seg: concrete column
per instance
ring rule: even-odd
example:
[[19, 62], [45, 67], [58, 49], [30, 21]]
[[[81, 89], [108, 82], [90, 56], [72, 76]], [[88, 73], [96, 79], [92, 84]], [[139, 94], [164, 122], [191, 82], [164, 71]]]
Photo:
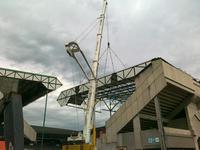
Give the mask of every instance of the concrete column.
[[200, 147], [198, 146], [200, 146], [198, 142], [198, 138], [200, 138], [198, 136], [194, 136], [194, 139], [193, 137], [195, 144], [195, 150], [200, 150]]
[[156, 115], [158, 127], [159, 132], [160, 136], [160, 140], [161, 150], [167, 150], [167, 147], [166, 146], [164, 133], [163, 124], [161, 112], [160, 106], [159, 99], [158, 97], [155, 97], [154, 100], [155, 105]]
[[4, 132], [5, 140], [9, 142], [11, 142], [14, 147], [14, 150], [23, 150], [24, 148], [24, 124], [23, 119], [22, 104], [22, 100], [21, 95], [15, 93], [11, 93], [7, 98], [6, 101], [6, 105], [4, 111]]
[[199, 144], [198, 143], [198, 139], [200, 135], [199, 125], [200, 125], [199, 121], [195, 117], [196, 112], [198, 111], [197, 106], [195, 103], [191, 103], [187, 105], [185, 109], [186, 113], [186, 115], [188, 126], [190, 130], [191, 131], [192, 131], [194, 143], [195, 145], [195, 150], [200, 150]]
[[123, 146], [123, 137], [121, 133], [120, 133], [117, 135], [118, 139], [117, 141], [118, 145], [116, 146]]
[[140, 118], [138, 114], [137, 116], [135, 116], [133, 120], [133, 126], [134, 130], [133, 134], [134, 132], [135, 145], [135, 149], [138, 150], [142, 150], [143, 149], [142, 145], [141, 134], [141, 127]]
[[4, 96], [2, 92], [0, 90], [0, 100], [3, 99]]

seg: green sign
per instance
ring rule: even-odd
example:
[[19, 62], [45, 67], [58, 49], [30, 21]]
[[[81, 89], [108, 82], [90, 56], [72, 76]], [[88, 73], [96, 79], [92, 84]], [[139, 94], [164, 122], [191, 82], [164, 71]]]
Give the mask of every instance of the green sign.
[[149, 137], [148, 140], [148, 144], [155, 144], [160, 142], [159, 139], [159, 137]]

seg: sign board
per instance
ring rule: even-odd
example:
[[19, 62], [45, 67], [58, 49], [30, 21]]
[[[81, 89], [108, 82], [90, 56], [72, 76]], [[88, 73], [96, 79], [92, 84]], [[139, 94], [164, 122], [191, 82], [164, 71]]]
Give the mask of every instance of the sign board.
[[155, 144], [160, 142], [159, 137], [149, 137], [148, 140], [148, 144]]
[[4, 141], [0, 141], [0, 150], [6, 150], [6, 142]]

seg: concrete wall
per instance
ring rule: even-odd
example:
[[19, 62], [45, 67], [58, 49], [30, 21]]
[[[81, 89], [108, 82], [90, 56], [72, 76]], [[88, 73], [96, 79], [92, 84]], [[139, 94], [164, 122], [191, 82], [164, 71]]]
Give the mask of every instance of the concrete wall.
[[170, 83], [187, 91], [194, 94], [194, 96], [190, 103], [186, 106], [186, 113], [188, 126], [189, 128], [193, 133], [195, 144], [195, 146], [196, 150], [199, 150], [199, 147], [197, 143], [197, 139], [199, 138], [200, 134], [200, 111], [199, 107], [200, 99], [200, 84], [194, 80], [192, 76], [177, 68], [173, 67], [165, 62], [163, 62], [164, 74], [166, 79], [168, 83]]
[[198, 104], [192, 103], [191, 103], [186, 107], [186, 111], [189, 127], [190, 129], [193, 133], [195, 143], [196, 141], [195, 145], [196, 143], [196, 150], [199, 150], [199, 148], [197, 148], [198, 147], [198, 143], [197, 141], [200, 136], [200, 110], [197, 105]]
[[181, 70], [163, 61], [162, 64], [165, 78], [167, 79], [167, 82], [172, 84], [183, 89], [193, 93], [195, 92], [194, 81], [192, 76]]
[[98, 138], [97, 140], [97, 150], [116, 150], [116, 143], [111, 143], [107, 144], [105, 143], [101, 143], [101, 142]]
[[193, 102], [197, 104], [198, 109], [200, 109], [200, 84], [196, 82], [194, 82], [194, 86], [196, 98], [195, 99]]
[[37, 133], [36, 132], [24, 119], [24, 136], [30, 140], [31, 141], [35, 142], [36, 140]]
[[[193, 77], [181, 70], [171, 65], [160, 59], [158, 60], [152, 61], [152, 64], [138, 75], [135, 80], [136, 90], [120, 108], [106, 123], [106, 143], [116, 143], [118, 139], [117, 138], [117, 133], [141, 111], [153, 98], [169, 84], [173, 85], [196, 95], [195, 101], [195, 105], [191, 104], [187, 107], [191, 109], [189, 114], [193, 119], [189, 121], [191, 122], [191, 126], [195, 133], [196, 134], [200, 135], [200, 122], [197, 117], [194, 118], [194, 111], [196, 113], [200, 106], [200, 84], [193, 80]], [[170, 122], [169, 126], [174, 127], [182, 128], [183, 129], [187, 129], [188, 127], [184, 119], [180, 120], [174, 120]], [[200, 120], [200, 113], [199, 118]]]
[[115, 143], [109, 143], [109, 145], [106, 141], [106, 135], [105, 134], [101, 134], [100, 138], [97, 139], [97, 150], [116, 150], [116, 148], [117, 144]]
[[175, 119], [170, 121], [167, 125], [169, 127], [183, 129], [188, 129], [187, 119], [185, 118], [178, 118], [180, 119]]
[[198, 109], [197, 105], [195, 103], [191, 103], [187, 106], [187, 110], [189, 117], [188, 115], [190, 122], [190, 127], [195, 131], [196, 135], [200, 136], [200, 109]]
[[109, 143], [116, 142], [117, 140], [117, 134], [130, 120], [134, 118], [134, 116], [144, 108], [144, 106], [148, 104], [167, 84], [165, 79], [162, 67], [162, 60], [158, 60], [151, 63], [153, 64], [149, 66], [149, 67], [136, 77], [135, 81], [136, 85], [136, 90], [120, 108], [106, 123], [107, 138], [107, 142]]
[[158, 130], [154, 129], [150, 130], [140, 131], [142, 132], [141, 136], [142, 134], [142, 144], [143, 148], [153, 148], [151, 149], [155, 148], [153, 149], [161, 147], [160, 146], [160, 141], [158, 142], [154, 142], [156, 143], [152, 142], [152, 143], [148, 141], [150, 140], [147, 139], [152, 138], [154, 139], [159, 137], [159, 133]]
[[118, 142], [117, 146], [126, 146], [127, 148], [127, 150], [134, 150], [135, 148], [135, 141], [133, 132], [130, 132], [126, 133], [122, 133], [118, 134]]
[[105, 141], [106, 137], [105, 134], [101, 135], [102, 136], [98, 139], [97, 140], [97, 150], [115, 150], [118, 148], [116, 147], [122, 146], [126, 146], [127, 148], [127, 150], [134, 150], [134, 137], [133, 132], [128, 132], [130, 133], [121, 133], [117, 135], [117, 143], [106, 143], [106, 139]]
[[[185, 130], [172, 128], [164, 128], [166, 141], [167, 146], [173, 148], [192, 148], [194, 147], [194, 143], [192, 138], [191, 133], [189, 130]], [[160, 140], [159, 131], [155, 129], [151, 130], [146, 130], [141, 132], [142, 144], [143, 148], [146, 149], [152, 148], [153, 149], [160, 148]], [[118, 135], [118, 145], [121, 146], [126, 146], [127, 148], [127, 150], [133, 150], [135, 149], [134, 136], [133, 132], [128, 132], [130, 133], [122, 133]], [[154, 139], [153, 140], [153, 141], [150, 140]]]
[[0, 85], [0, 91], [5, 95], [12, 91], [13, 92], [18, 92], [18, 85], [19, 81], [8, 78], [0, 78], [0, 83], [1, 87]]

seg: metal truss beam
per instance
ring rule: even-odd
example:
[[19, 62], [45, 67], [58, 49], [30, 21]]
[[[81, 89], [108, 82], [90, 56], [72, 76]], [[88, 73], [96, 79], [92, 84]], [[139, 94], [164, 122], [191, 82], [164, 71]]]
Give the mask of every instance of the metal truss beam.
[[51, 90], [55, 90], [61, 86], [62, 86], [62, 84], [56, 77], [43, 75], [33, 73], [25, 72], [14, 70], [2, 68], [0, 68], [0, 77], [2, 77], [14, 79], [24, 80], [40, 82], [48, 89]]
[[[139, 74], [142, 71], [148, 66], [151, 64], [152, 60], [145, 62], [123, 70], [107, 75], [102, 77], [97, 80], [97, 91], [96, 98], [101, 100], [105, 99], [110, 100], [114, 100], [124, 102], [135, 90], [135, 76]], [[61, 92], [57, 100], [60, 105], [61, 106], [65, 106], [69, 104], [76, 105], [82, 105], [84, 101], [88, 98], [88, 95], [89, 83], [85, 83], [66, 90]]]

